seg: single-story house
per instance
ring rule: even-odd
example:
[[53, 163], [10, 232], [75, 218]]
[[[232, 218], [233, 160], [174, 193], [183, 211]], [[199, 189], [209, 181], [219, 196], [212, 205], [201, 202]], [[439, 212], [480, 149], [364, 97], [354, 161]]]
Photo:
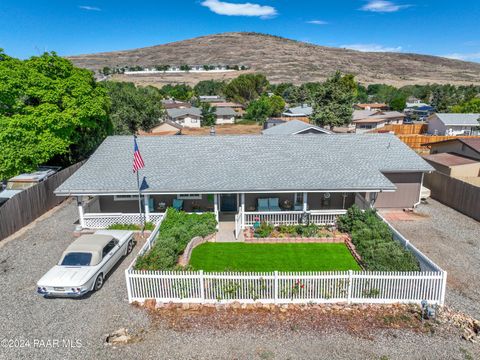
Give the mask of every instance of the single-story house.
[[239, 114], [237, 115], [243, 115], [243, 114], [245, 110], [245, 106], [239, 103], [231, 102], [215, 102], [214, 105], [217, 109], [222, 108], [231, 108]]
[[307, 118], [312, 115], [313, 109], [312, 107], [306, 104], [302, 104], [302, 105], [294, 107], [288, 108], [284, 113], [283, 111], [282, 116], [287, 117]]
[[376, 110], [378, 111], [389, 110], [389, 106], [387, 104], [383, 103], [360, 103], [354, 105], [354, 109], [361, 110]]
[[480, 160], [480, 138], [459, 138], [461, 137], [442, 141], [423, 144], [421, 146], [426, 146], [430, 148], [430, 154], [445, 153], [452, 153], [473, 159]]
[[162, 104], [165, 109], [182, 108], [186, 108], [191, 107], [191, 104], [187, 102], [178, 101], [173, 99], [164, 99], [166, 100], [162, 100]]
[[352, 117], [353, 124], [355, 125], [355, 133], [362, 133], [381, 128], [388, 124], [402, 124], [405, 118], [405, 114], [395, 111], [387, 111], [365, 110], [354, 110]]
[[177, 135], [181, 134], [181, 130], [183, 127], [177, 123], [171, 120], [167, 119], [165, 121], [158, 125], [154, 127], [147, 133], [139, 133], [142, 135]]
[[194, 107], [190, 107], [186, 108], [174, 108], [165, 110], [167, 114], [167, 119], [177, 123], [183, 127], [197, 128], [201, 127], [201, 120], [203, 116], [201, 114], [201, 109]]
[[217, 103], [218, 102], [225, 102], [226, 100], [225, 98], [218, 95], [203, 95], [198, 97], [201, 102]]
[[229, 107], [216, 107], [216, 117], [217, 115], [216, 123], [217, 125], [226, 124], [234, 124], [235, 122], [235, 118], [240, 115], [233, 109]]
[[438, 171], [447, 175], [454, 177], [476, 177], [480, 176], [480, 161], [478, 160], [451, 153], [438, 153], [424, 156], [424, 159], [428, 162]]
[[293, 134], [291, 135], [304, 134], [334, 134], [330, 130], [310, 124], [297, 120], [291, 120], [263, 130], [261, 134], [268, 135], [286, 135]]
[[[242, 135], [230, 136], [202, 136], [138, 137], [137, 142], [146, 166], [140, 170], [141, 192], [145, 216], [148, 221], [156, 221], [169, 205], [190, 212], [213, 211], [220, 222], [228, 214], [235, 215], [236, 234], [243, 227], [253, 224], [258, 217], [274, 223], [287, 218], [292, 224], [305, 216], [312, 222], [324, 221], [318, 219], [335, 218], [354, 203], [364, 207], [372, 205], [381, 208], [410, 208], [419, 203], [423, 174], [434, 170], [429, 164], [395, 136], [390, 134], [345, 135], [313, 136], [280, 135], [276, 136]], [[77, 196], [80, 224], [83, 228], [97, 228], [120, 222], [126, 223], [139, 222], [138, 193], [136, 174], [132, 172], [133, 140], [132, 136], [111, 136], [106, 138], [84, 165], [54, 191], [59, 196]]]
[[428, 133], [434, 135], [445, 135], [449, 136], [466, 135], [480, 135], [480, 131], [478, 130], [480, 127], [480, 114], [471, 114], [443, 113], [433, 113], [428, 119]]

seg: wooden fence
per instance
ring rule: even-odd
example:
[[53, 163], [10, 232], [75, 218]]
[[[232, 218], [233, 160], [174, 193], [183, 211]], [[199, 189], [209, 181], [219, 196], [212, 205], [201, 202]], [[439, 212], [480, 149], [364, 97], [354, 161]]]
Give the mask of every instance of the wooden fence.
[[370, 132], [393, 132], [397, 135], [416, 135], [425, 134], [428, 129], [428, 124], [388, 124], [383, 127], [379, 129], [373, 130]]
[[361, 271], [305, 272], [242, 273], [238, 272], [206, 273], [202, 271], [143, 271], [127, 269], [125, 273], [127, 283], [129, 302], [143, 302], [148, 299], [155, 299], [160, 302], [214, 303], [219, 302], [225, 303], [237, 301], [244, 303], [255, 302], [279, 304], [290, 303], [418, 303], [424, 300], [434, 304], [444, 305], [447, 272], [383, 272]]
[[63, 201], [65, 197], [58, 197], [52, 192], [69, 177], [84, 163], [80, 162], [65, 169], [57, 173], [46, 180], [36, 185], [21, 192], [10, 199], [0, 208], [0, 240], [1, 240], [14, 233]]
[[429, 174], [425, 174], [424, 179], [424, 186], [430, 189], [432, 198], [480, 222], [480, 187], [470, 184], [458, 179], [449, 176], [436, 171]]

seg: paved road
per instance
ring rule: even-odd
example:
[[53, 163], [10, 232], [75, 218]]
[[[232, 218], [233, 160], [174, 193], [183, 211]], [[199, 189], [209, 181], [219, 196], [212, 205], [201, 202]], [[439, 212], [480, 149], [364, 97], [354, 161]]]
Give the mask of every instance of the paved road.
[[[75, 204], [71, 202], [60, 207], [52, 214], [36, 224], [15, 239], [8, 242], [0, 243], [0, 339], [13, 339], [29, 341], [29, 347], [17, 348], [0, 348], [0, 359], [225, 359], [378, 359], [383, 356], [390, 359], [463, 359], [467, 356], [480, 356], [479, 348], [456, 337], [441, 335], [420, 335], [409, 331], [379, 332], [372, 338], [359, 337], [325, 328], [320, 331], [277, 330], [259, 330], [240, 326], [221, 329], [206, 329], [197, 323], [191, 324], [191, 330], [174, 331], [166, 325], [153, 324], [142, 309], [128, 305], [123, 272], [133, 255], [123, 261], [106, 282], [101, 291], [81, 300], [58, 299], [48, 300], [35, 295], [35, 283], [59, 258], [63, 250], [73, 239], [72, 232], [77, 216]], [[115, 348], [103, 345], [104, 335], [122, 327], [126, 327], [136, 332], [145, 330], [140, 342]], [[77, 347], [64, 347], [62, 341], [69, 342]]]

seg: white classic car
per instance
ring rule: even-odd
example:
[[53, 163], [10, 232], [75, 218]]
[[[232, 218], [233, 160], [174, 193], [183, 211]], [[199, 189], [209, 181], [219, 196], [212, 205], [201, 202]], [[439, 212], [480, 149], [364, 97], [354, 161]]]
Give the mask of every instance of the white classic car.
[[122, 257], [127, 255], [132, 251], [134, 244], [133, 235], [133, 231], [115, 230], [101, 230], [89, 235], [82, 235], [71, 244], [65, 250], [59, 263], [47, 272], [37, 283], [37, 293], [46, 297], [50, 296], [55, 297], [79, 297], [92, 290], [98, 290], [102, 287], [105, 277], [108, 273]]

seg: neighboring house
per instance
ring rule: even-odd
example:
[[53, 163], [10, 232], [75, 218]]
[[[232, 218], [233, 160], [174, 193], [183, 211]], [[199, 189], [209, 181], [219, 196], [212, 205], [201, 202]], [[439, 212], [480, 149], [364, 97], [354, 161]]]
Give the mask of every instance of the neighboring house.
[[320, 127], [297, 120], [291, 120], [263, 130], [261, 134], [268, 135], [286, 135], [309, 134], [333, 134], [331, 131]]
[[191, 104], [187, 102], [178, 101], [171, 99], [167, 99], [169, 100], [162, 100], [162, 104], [165, 109], [182, 108], [186, 108], [191, 107]]
[[[181, 133], [182, 126], [172, 120], [166, 119], [164, 122], [154, 127], [147, 133], [144, 134], [146, 135], [177, 135]], [[141, 133], [140, 133], [140, 135], [145, 135]]]
[[194, 107], [189, 107], [187, 108], [174, 108], [166, 110], [167, 114], [167, 119], [176, 123], [182, 126], [182, 127], [197, 128], [201, 127], [201, 121], [202, 117], [201, 113], [201, 109]]
[[216, 117], [217, 115], [216, 123], [217, 125], [228, 124], [234, 124], [235, 122], [235, 118], [240, 115], [233, 109], [229, 107], [216, 107]]
[[381, 103], [366, 103], [362, 104], [356, 104], [354, 105], [354, 109], [361, 110], [375, 110], [379, 111], [384, 110], [389, 110], [389, 106], [387, 104]]
[[312, 115], [313, 109], [312, 107], [307, 105], [308, 104], [303, 104], [300, 106], [295, 106], [297, 107], [288, 108], [284, 113], [283, 111], [282, 116], [287, 117], [307, 118], [308, 117]]
[[406, 103], [406, 107], [403, 111], [405, 115], [410, 118], [415, 118], [419, 120], [424, 121], [431, 115], [435, 112], [434, 108], [428, 104], [424, 103], [419, 100], [412, 102], [408, 102]]
[[216, 102], [213, 104], [217, 109], [222, 108], [231, 108], [237, 112], [239, 116], [243, 115], [245, 109], [244, 105], [238, 103], [232, 102]]
[[428, 119], [428, 133], [434, 135], [445, 135], [449, 136], [468, 135], [476, 135], [480, 134], [479, 127], [480, 114], [468, 114], [446, 113], [434, 113]]
[[430, 148], [430, 154], [445, 153], [451, 153], [474, 159], [480, 160], [480, 138], [456, 138], [447, 140], [422, 144], [422, 146], [426, 146]]
[[[435, 170], [393, 134], [346, 134], [325, 136], [268, 136], [248, 135], [226, 136], [200, 136], [138, 137], [137, 141], [146, 166], [140, 171], [146, 221], [157, 221], [166, 207], [173, 206], [189, 211], [213, 211], [220, 222], [222, 213], [237, 214], [235, 218], [236, 229], [259, 216], [281, 214], [297, 219], [303, 212], [310, 216], [336, 216], [355, 203], [362, 205], [371, 204], [379, 208], [410, 208], [419, 203], [423, 174]], [[132, 172], [133, 138], [125, 136], [111, 136], [106, 138], [84, 165], [54, 191], [59, 196], [77, 196], [81, 227], [96, 228], [119, 222], [139, 222], [138, 193], [136, 174]]]
[[454, 177], [478, 177], [480, 174], [480, 161], [455, 154], [451, 153], [439, 153], [424, 156], [424, 159], [428, 162], [438, 171], [447, 175]]
[[355, 125], [355, 133], [362, 133], [381, 128], [388, 124], [402, 124], [405, 118], [405, 114], [395, 111], [386, 111], [364, 110], [354, 110], [352, 117], [353, 124]]
[[210, 95], [206, 95], [204, 96], [199, 96], [198, 99], [202, 102], [216, 103], [219, 102], [225, 102], [226, 100], [225, 98], [217, 95], [208, 96]]

